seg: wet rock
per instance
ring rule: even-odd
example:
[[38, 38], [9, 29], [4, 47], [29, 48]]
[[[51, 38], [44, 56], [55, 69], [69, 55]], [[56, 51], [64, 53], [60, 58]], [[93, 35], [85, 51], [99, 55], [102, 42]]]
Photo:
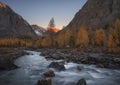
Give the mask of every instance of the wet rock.
[[8, 47], [4, 48], [1, 47], [0, 50], [0, 71], [5, 70], [12, 70], [18, 68], [14, 63], [14, 60], [18, 58], [19, 57], [23, 56], [24, 55], [28, 55], [28, 53], [23, 50], [26, 48], [6, 48]]
[[77, 65], [76, 70], [80, 71], [84, 68], [79, 66], [78, 66]]
[[104, 68], [104, 65], [102, 64], [98, 64], [97, 67], [102, 68]]
[[76, 85], [87, 85], [86, 82], [86, 80], [84, 79], [80, 79], [77, 83]]
[[[109, 68], [116, 69], [120, 69], [120, 59], [119, 54], [107, 54], [103, 53], [99, 52], [101, 53], [96, 53], [92, 52], [90, 53], [82, 52], [78, 49], [42, 49], [42, 50], [41, 52], [46, 55], [45, 56], [46, 59], [59, 60], [63, 60], [68, 62], [72, 62], [70, 61], [77, 63], [88, 64], [92, 64], [96, 65], [101, 68]], [[50, 67], [53, 68], [58, 68], [56, 67]], [[100, 64], [102, 65], [99, 65]]]
[[12, 70], [18, 68], [16, 65], [11, 62], [0, 62], [0, 70]]
[[120, 63], [120, 58], [114, 58], [114, 62], [116, 63]]
[[109, 63], [106, 67], [111, 68], [115, 68], [116, 69], [120, 68], [120, 64], [119, 66]]
[[52, 80], [50, 79], [40, 79], [42, 80], [38, 80], [37, 85], [52, 85]]
[[65, 64], [65, 61], [63, 60], [61, 60], [57, 62], [60, 64], [63, 65]]
[[65, 68], [63, 64], [58, 62], [53, 62], [47, 67], [51, 68], [55, 68], [56, 70], [63, 71], [65, 70]]
[[46, 77], [54, 77], [55, 75], [55, 73], [51, 70], [49, 70], [44, 73], [42, 74]]

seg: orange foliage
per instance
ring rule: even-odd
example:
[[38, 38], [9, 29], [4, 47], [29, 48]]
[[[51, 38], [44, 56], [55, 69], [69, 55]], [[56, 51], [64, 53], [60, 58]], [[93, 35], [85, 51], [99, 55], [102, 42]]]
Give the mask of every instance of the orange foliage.
[[92, 46], [94, 46], [94, 32], [91, 27], [90, 29], [89, 27], [88, 32], [89, 40], [89, 44]]
[[38, 48], [40, 48], [41, 47], [42, 37], [41, 37], [34, 39], [34, 43], [33, 47]]
[[72, 33], [70, 29], [66, 29], [62, 31], [56, 35], [55, 40], [55, 44], [56, 42], [59, 46], [60, 47], [64, 47], [62, 46], [68, 47], [69, 45], [70, 38], [72, 35]]
[[41, 42], [41, 47], [51, 47], [52, 45], [52, 39], [48, 36], [44, 38], [43, 38]]
[[72, 35], [72, 33], [70, 29], [68, 29], [63, 33], [65, 33], [64, 36], [65, 46], [69, 47], [69, 44], [70, 38]]
[[116, 45], [120, 45], [120, 20], [116, 20], [114, 28], [113, 33], [114, 40]]
[[108, 47], [111, 47], [109, 48], [114, 47], [115, 47], [115, 43], [112, 35], [110, 34], [109, 33], [108, 40]]
[[114, 28], [112, 29], [111, 27], [109, 31], [108, 42], [108, 52], [114, 52], [114, 53], [118, 51], [119, 54], [119, 49], [118, 49], [120, 45], [120, 20], [116, 20], [115, 25], [114, 23]]
[[95, 45], [104, 46], [106, 45], [106, 36], [105, 32], [102, 28], [97, 30], [96, 29], [95, 36]]
[[112, 34], [109, 34], [108, 39], [108, 52], [113, 52], [113, 48], [116, 46], [113, 38]]
[[51, 30], [55, 32], [61, 31], [57, 28], [51, 27], [50, 26], [46, 28], [48, 29], [46, 30]]
[[31, 42], [28, 40], [20, 39], [16, 39], [10, 38], [8, 39], [0, 39], [0, 46], [11, 47], [31, 47], [32, 46], [32, 42]]
[[3, 3], [0, 2], [0, 8], [2, 8], [3, 7]]
[[79, 46], [87, 46], [89, 44], [89, 40], [88, 33], [86, 29], [85, 25], [81, 25], [80, 29], [79, 29], [77, 34], [76, 45]]
[[65, 44], [65, 34], [63, 33], [58, 34], [55, 38], [55, 47], [57, 43], [58, 47], [63, 47]]
[[115, 22], [115, 28], [119, 29], [120, 32], [120, 20], [118, 18]]

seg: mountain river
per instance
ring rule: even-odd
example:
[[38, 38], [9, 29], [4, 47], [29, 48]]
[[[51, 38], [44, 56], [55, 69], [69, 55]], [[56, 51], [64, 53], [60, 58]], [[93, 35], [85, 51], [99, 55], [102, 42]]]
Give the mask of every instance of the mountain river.
[[[21, 68], [19, 68], [14, 70], [8, 71], [4, 71], [0, 72], [0, 85], [37, 85], [37, 82], [40, 78], [42, 73], [49, 69], [55, 70], [54, 71], [56, 76], [52, 78], [52, 85], [75, 85], [79, 79], [84, 78], [86, 79], [88, 85], [120, 85], [120, 70], [116, 70], [101, 68], [96, 68], [96, 66], [94, 65], [92, 65], [78, 64], [70, 62], [66, 62], [65, 65], [66, 70], [64, 71], [58, 71], [54, 69], [50, 68], [47, 68], [48, 66], [53, 60], [46, 60], [43, 56], [40, 56], [40, 52], [30, 51], [26, 51], [31, 54], [30, 55], [26, 55], [19, 58], [15, 61], [15, 64]], [[78, 66], [79, 66], [83, 68], [81, 71], [79, 71], [75, 68]], [[58, 62], [60, 62], [58, 60], [54, 60], [54, 61]]]

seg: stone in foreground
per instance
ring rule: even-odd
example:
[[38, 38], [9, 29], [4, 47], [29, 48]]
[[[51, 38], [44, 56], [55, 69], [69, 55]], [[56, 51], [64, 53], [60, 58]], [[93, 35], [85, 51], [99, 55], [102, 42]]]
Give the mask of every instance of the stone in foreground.
[[45, 72], [42, 74], [46, 77], [55, 77], [55, 73], [51, 70], [49, 70]]
[[52, 68], [54, 68], [59, 71], [64, 71], [65, 69], [64, 65], [58, 62], [53, 62], [47, 67]]
[[52, 83], [51, 79], [41, 79], [43, 80], [38, 80], [37, 85], [52, 85]]
[[77, 83], [76, 85], [87, 85], [86, 82], [86, 80], [84, 79], [80, 79]]

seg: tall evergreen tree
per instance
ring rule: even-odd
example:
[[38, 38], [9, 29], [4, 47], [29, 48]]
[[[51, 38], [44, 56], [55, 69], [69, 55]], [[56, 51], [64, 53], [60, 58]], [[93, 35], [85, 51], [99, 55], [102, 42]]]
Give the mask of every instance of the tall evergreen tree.
[[53, 17], [50, 21], [48, 26], [53, 27], [55, 27], [55, 22]]

